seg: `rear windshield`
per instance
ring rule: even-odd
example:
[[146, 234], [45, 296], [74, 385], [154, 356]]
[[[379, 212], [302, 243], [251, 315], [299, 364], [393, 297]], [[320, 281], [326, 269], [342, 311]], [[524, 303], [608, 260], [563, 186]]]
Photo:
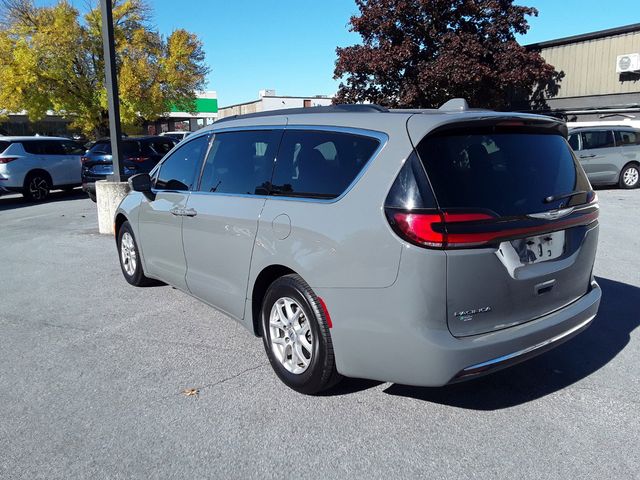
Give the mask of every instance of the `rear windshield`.
[[[122, 153], [128, 157], [138, 155], [140, 154], [140, 143], [137, 141], [124, 141], [122, 144]], [[93, 145], [89, 151], [91, 153], [111, 155], [112, 151], [110, 142], [101, 141]]]
[[0, 141], [0, 153], [3, 153], [11, 144], [11, 142], [5, 141]]
[[590, 185], [584, 173], [577, 163], [565, 139], [561, 135], [530, 133], [480, 133], [472, 134], [438, 135], [424, 138], [417, 148], [441, 209], [457, 209], [488, 210], [501, 216], [519, 215], [544, 211], [564, 205], [573, 205], [586, 202], [586, 194], [579, 195], [549, 203], [543, 202], [546, 197], [578, 191], [590, 191]]

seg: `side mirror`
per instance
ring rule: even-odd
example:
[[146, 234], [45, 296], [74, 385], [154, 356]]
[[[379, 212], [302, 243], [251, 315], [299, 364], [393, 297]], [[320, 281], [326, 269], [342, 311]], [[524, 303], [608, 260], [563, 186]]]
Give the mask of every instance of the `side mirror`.
[[155, 200], [155, 195], [151, 189], [151, 176], [147, 173], [141, 173], [132, 176], [128, 180], [129, 185], [131, 190], [142, 193], [151, 200]]

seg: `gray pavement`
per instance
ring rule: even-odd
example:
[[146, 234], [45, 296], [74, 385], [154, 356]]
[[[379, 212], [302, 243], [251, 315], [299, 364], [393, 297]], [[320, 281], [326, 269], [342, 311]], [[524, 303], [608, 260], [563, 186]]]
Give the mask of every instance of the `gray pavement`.
[[[600, 314], [589, 330], [555, 350], [524, 364], [475, 381], [433, 390], [351, 379], [326, 396], [308, 397], [293, 392], [280, 383], [268, 365], [261, 342], [230, 319], [171, 287], [133, 288], [121, 276], [112, 237], [98, 235], [95, 205], [81, 195], [56, 194], [47, 204], [27, 205], [18, 196], [0, 197], [0, 478], [407, 478], [640, 478], [640, 249], [640, 191], [600, 190], [601, 210], [600, 246], [595, 271], [604, 293]], [[184, 388], [199, 388], [198, 398], [181, 395]]]

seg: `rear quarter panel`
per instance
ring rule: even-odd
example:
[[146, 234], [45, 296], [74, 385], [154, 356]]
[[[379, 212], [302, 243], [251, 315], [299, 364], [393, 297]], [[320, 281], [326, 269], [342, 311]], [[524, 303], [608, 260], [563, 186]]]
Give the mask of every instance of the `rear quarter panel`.
[[[389, 137], [376, 156], [372, 158], [355, 184], [343, 197], [331, 202], [270, 197], [266, 201], [259, 223], [248, 282], [248, 296], [250, 300], [254, 283], [261, 271], [271, 265], [283, 265], [300, 274], [312, 288], [387, 288], [397, 280], [402, 244], [392, 231], [386, 220], [383, 207], [387, 193], [403, 163], [413, 150], [407, 135], [405, 122], [396, 122], [384, 130]], [[245, 314], [245, 321], [250, 322], [250, 315]]]

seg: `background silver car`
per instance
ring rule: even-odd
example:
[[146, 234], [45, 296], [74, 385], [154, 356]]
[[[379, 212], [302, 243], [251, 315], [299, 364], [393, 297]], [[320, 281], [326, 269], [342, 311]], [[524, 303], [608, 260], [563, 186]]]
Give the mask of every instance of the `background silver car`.
[[598, 207], [595, 194], [567, 144], [565, 124], [547, 117], [468, 110], [465, 102], [455, 101], [439, 110], [391, 111], [372, 105], [338, 106], [254, 114], [218, 122], [178, 144], [149, 175], [140, 173], [129, 180], [133, 190], [122, 202], [115, 217], [118, 250], [124, 278], [133, 285], [145, 285], [153, 278], [166, 282], [227, 313], [263, 339], [266, 353], [279, 379], [299, 392], [314, 393], [333, 386], [343, 375], [415, 385], [439, 386], [494, 371], [545, 351], [585, 329], [596, 315], [601, 292], [592, 275], [598, 235]]
[[616, 184], [625, 189], [638, 188], [640, 185], [640, 130], [627, 127], [585, 127], [570, 129], [569, 134], [569, 142], [579, 159], [592, 185], [611, 185]]
[[52, 189], [71, 189], [81, 184], [81, 155], [85, 152], [85, 148], [78, 143], [65, 138], [53, 137], [0, 137], [0, 190], [17, 192], [21, 192], [28, 200], [41, 201], [46, 199]]

